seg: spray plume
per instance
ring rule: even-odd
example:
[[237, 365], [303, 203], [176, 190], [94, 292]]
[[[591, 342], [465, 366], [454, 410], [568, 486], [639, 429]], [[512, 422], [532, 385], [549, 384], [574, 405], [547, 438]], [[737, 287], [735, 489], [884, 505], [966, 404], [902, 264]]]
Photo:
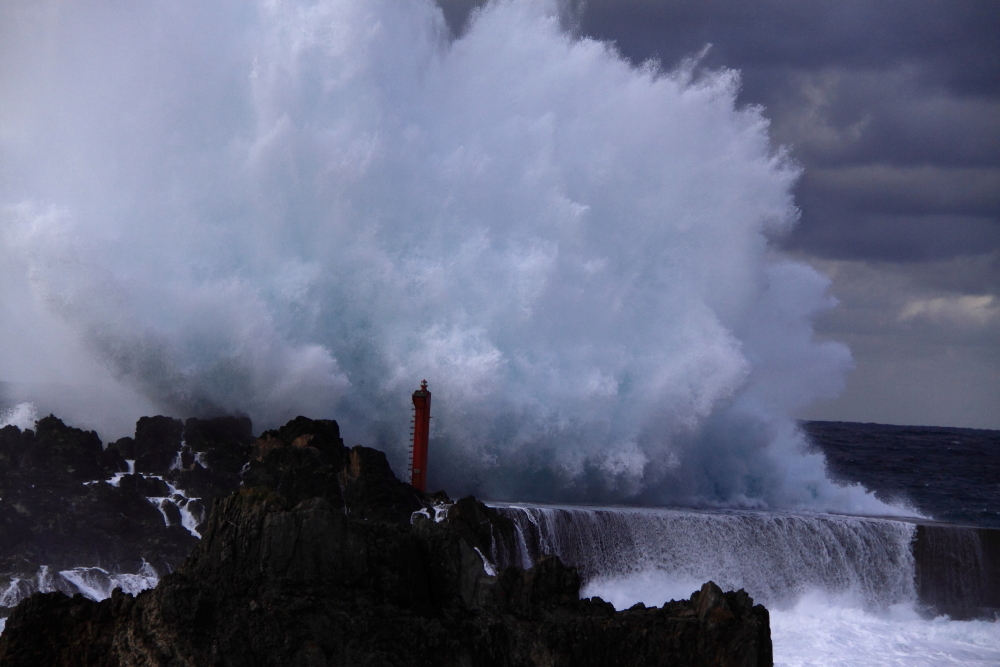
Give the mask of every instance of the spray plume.
[[349, 440], [383, 448], [398, 471], [404, 466], [409, 394], [425, 376], [436, 396], [429, 485], [496, 498], [799, 507], [892, 513], [861, 490], [830, 484], [820, 455], [806, 453], [791, 414], [807, 402], [837, 393], [852, 362], [845, 346], [814, 341], [810, 319], [831, 305], [827, 280], [806, 266], [778, 258], [768, 244], [797, 221], [790, 191], [799, 169], [770, 144], [762, 109], [736, 107], [737, 72], [700, 70], [694, 61], [668, 71], [654, 63], [633, 67], [610, 45], [564, 32], [555, 2], [497, 1], [478, 11], [460, 38], [453, 38], [432, 1], [346, 0], [245, 4], [221, 0], [199, 3], [5, 3], [1, 9], [0, 167], [2, 296], [0, 379], [100, 385], [115, 393], [100, 412], [66, 416], [109, 430], [134, 419], [139, 405], [179, 416], [245, 411], [263, 428], [300, 414], [337, 418]]

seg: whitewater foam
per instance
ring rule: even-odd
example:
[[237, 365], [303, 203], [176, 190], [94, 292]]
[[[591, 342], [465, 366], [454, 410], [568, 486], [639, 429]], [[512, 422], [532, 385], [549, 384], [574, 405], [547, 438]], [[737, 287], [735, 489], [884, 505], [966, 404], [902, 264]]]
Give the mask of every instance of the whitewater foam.
[[165, 525], [170, 526], [171, 521], [168, 515], [166, 505], [173, 505], [178, 511], [181, 518], [180, 525], [195, 537], [200, 539], [201, 535], [196, 528], [204, 521], [206, 513], [198, 498], [188, 497], [184, 491], [158, 475], [142, 474], [144, 478], [158, 479], [167, 486], [168, 495], [159, 497], [154, 496], [146, 497], [146, 500], [156, 507], [164, 518]]
[[803, 596], [795, 606], [789, 609], [770, 611], [775, 667], [940, 667], [1000, 665], [1000, 621], [953, 621], [944, 616], [928, 620], [921, 618], [910, 604], [900, 604], [880, 612], [868, 611], [831, 599], [817, 591]]
[[[156, 586], [159, 580], [158, 573], [144, 560], [138, 573], [114, 573], [99, 567], [79, 567], [62, 570], [55, 570], [45, 565], [41, 566], [35, 575], [27, 578], [13, 578], [5, 585], [0, 587], [0, 607], [12, 608], [22, 600], [37, 592], [47, 593], [59, 591], [69, 596], [81, 594], [91, 600], [98, 601], [108, 598], [115, 588], [120, 588], [126, 593], [134, 595]], [[7, 618], [0, 618], [0, 630], [2, 628]]]
[[[565, 32], [556, 1], [499, 0], [484, 7], [455, 40], [431, 0], [318, 0], [245, 6], [217, 1], [179, 8], [172, 3], [56, 3], [58, 11], [32, 12], [16, 2], [0, 5], [0, 40], [13, 73], [2, 81], [0, 112], [0, 227], [1, 335], [9, 346], [0, 374], [53, 376], [72, 384], [97, 377], [135, 389], [169, 415], [245, 411], [264, 429], [299, 414], [336, 417], [354, 440], [383, 449], [398, 470], [406, 465], [407, 394], [425, 376], [437, 396], [429, 481], [436, 486], [495, 498], [890, 511], [859, 488], [829, 484], [820, 455], [808, 455], [790, 415], [803, 404], [837, 392], [852, 361], [844, 345], [814, 341], [810, 319], [833, 305], [826, 279], [807, 266], [778, 258], [769, 243], [798, 219], [790, 190], [800, 170], [769, 139], [762, 109], [737, 107], [738, 73], [702, 70], [694, 60], [673, 68], [630, 65], [612, 46]], [[136, 402], [110, 401], [105, 410], [133, 410]]]

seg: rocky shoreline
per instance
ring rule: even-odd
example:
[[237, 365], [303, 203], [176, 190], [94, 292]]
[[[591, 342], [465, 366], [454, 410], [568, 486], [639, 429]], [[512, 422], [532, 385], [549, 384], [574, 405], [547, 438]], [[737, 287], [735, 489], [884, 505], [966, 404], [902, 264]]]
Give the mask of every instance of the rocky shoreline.
[[[184, 423], [157, 417], [132, 439], [101, 450], [97, 438], [42, 419], [32, 436], [1, 430], [0, 463], [4, 470], [22, 469], [26, 436], [32, 442], [90, 442], [88, 458], [102, 462], [100, 469], [65, 465], [69, 479], [105, 475], [97, 485], [139, 495], [131, 484], [111, 486], [109, 480], [125, 479], [130, 459], [138, 472], [169, 469], [161, 477], [174, 488], [197, 489], [202, 502], [216, 492], [213, 510], [196, 528], [201, 540], [143, 498], [164, 528], [154, 530], [153, 521], [134, 521], [147, 528], [102, 549], [78, 549], [62, 556], [67, 559], [93, 556], [112, 568], [111, 553], [151, 560], [160, 535], [187, 536], [159, 557], [166, 569], [155, 588], [133, 595], [118, 589], [102, 602], [60, 592], [36, 592], [13, 608], [0, 641], [0, 665], [395, 665], [572, 666], [654, 665], [759, 667], [772, 664], [768, 612], [741, 591], [724, 593], [709, 581], [689, 600], [619, 611], [598, 598], [579, 599], [580, 575], [554, 557], [543, 557], [529, 570], [496, 567], [514, 544], [513, 527], [507, 519], [470, 496], [453, 503], [443, 494], [424, 494], [397, 479], [380, 451], [362, 447], [345, 448], [335, 421], [298, 419], [253, 441], [238, 420]], [[39, 561], [45, 531], [29, 532], [19, 551]], [[9, 483], [1, 480], [0, 516], [7, 518]], [[191, 555], [169, 564], [188, 543]], [[241, 480], [243, 485], [230, 495], [220, 493]], [[10, 452], [23, 452], [13, 469]]]
[[71, 427], [51, 415], [37, 421], [35, 429], [22, 431], [11, 425], [0, 430], [0, 618], [5, 617], [19, 600], [34, 592], [59, 590], [70, 595], [80, 592], [96, 597], [106, 597], [116, 585], [133, 593], [155, 584], [158, 578], [178, 568], [196, 544], [212, 501], [237, 489], [253, 440], [249, 419], [229, 417], [208, 420], [190, 419], [185, 423], [165, 417], [143, 417], [137, 424], [135, 438], [123, 438], [104, 447], [96, 434]]

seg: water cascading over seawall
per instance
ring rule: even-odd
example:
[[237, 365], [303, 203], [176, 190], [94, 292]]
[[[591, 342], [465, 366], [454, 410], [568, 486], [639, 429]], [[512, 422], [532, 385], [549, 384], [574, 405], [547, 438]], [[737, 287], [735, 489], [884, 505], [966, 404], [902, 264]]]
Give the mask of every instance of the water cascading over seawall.
[[1000, 610], [1000, 530], [939, 524], [917, 525], [912, 547], [915, 558], [915, 576], [917, 597], [926, 607], [958, 619], [996, 617]]
[[496, 544], [493, 554], [499, 565], [528, 565], [541, 555], [551, 553], [578, 567], [585, 583], [584, 594], [600, 595], [619, 605], [640, 601], [651, 605], [687, 595], [709, 578], [725, 589], [745, 588], [757, 601], [775, 608], [791, 607], [805, 593], [817, 592], [871, 610], [910, 603], [927, 612], [961, 618], [990, 615], [998, 605], [996, 562], [1000, 562], [1000, 532], [983, 529], [917, 524], [903, 521], [835, 515], [750, 511], [707, 511], [631, 508], [585, 508], [503, 505], [495, 507], [516, 525], [515, 545]]

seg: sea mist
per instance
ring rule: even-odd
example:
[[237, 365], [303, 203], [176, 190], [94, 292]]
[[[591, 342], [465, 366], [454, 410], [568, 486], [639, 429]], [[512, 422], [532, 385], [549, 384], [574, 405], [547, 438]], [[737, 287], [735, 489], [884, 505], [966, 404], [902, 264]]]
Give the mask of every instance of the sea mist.
[[348, 441], [383, 448], [397, 471], [405, 469], [409, 395], [425, 377], [434, 395], [429, 486], [496, 499], [803, 508], [885, 513], [894, 511], [859, 489], [830, 483], [820, 454], [807, 453], [791, 415], [811, 401], [838, 393], [852, 360], [843, 344], [815, 341], [810, 319], [834, 304], [826, 277], [777, 253], [773, 245], [798, 219], [791, 191], [800, 169], [770, 140], [764, 109], [737, 105], [738, 73], [702, 69], [697, 62], [633, 66], [610, 45], [565, 32], [557, 3], [513, 0], [489, 3], [455, 39], [432, 1], [334, 0], [245, 4], [220, 0], [194, 3], [5, 3], [0, 9], [0, 308], [0, 380], [32, 391], [32, 405], [115, 438], [150, 410], [181, 417], [245, 411], [259, 430], [300, 414], [338, 419]]

